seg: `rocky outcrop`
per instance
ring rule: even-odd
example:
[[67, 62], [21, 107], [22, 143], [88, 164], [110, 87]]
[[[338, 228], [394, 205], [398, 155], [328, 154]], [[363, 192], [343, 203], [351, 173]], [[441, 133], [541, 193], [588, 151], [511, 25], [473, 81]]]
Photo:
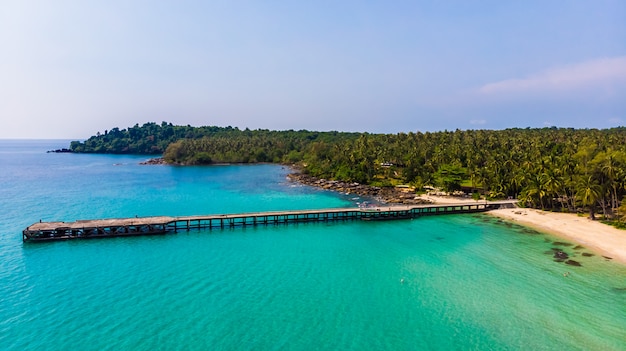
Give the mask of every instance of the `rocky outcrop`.
[[579, 262], [574, 260], [569, 260], [565, 261], [565, 264], [573, 266], [581, 266], [583, 265]]
[[143, 165], [162, 165], [166, 164], [165, 160], [162, 158], [153, 158], [146, 161], [141, 162], [138, 164]]
[[355, 194], [360, 196], [376, 198], [380, 201], [385, 203], [402, 204], [422, 204], [431, 203], [430, 201], [417, 197], [414, 193], [404, 192], [393, 187], [377, 187], [365, 185], [357, 183], [351, 183], [333, 180], [320, 179], [312, 176], [300, 173], [295, 173], [287, 175], [290, 179], [306, 185], [313, 186], [342, 193]]
[[562, 251], [556, 251], [555, 250], [553, 258], [560, 260], [565, 260], [569, 258], [569, 255], [566, 253]]

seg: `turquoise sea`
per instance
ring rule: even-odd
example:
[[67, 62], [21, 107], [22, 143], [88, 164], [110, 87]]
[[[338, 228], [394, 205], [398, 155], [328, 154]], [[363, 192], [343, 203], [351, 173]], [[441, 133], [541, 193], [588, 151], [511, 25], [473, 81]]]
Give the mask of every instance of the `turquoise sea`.
[[[454, 215], [385, 222], [318, 223], [184, 232], [168, 235], [22, 244], [21, 230], [40, 219], [45, 221], [161, 215], [217, 214], [268, 210], [349, 207], [363, 199], [301, 186], [285, 179], [289, 170], [278, 165], [184, 167], [138, 165], [147, 157], [133, 156], [57, 154], [44, 151], [69, 146], [68, 140], [0, 140], [0, 350], [626, 350], [626, 267], [598, 255], [586, 257], [587, 250], [545, 234], [508, 224], [485, 215]], [[580, 268], [553, 261], [551, 248], [561, 248], [583, 264]]]

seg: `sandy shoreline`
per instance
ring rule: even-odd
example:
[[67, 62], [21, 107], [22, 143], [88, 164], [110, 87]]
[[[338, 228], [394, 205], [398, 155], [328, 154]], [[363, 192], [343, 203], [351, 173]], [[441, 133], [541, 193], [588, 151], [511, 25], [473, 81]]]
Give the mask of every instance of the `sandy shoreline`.
[[[524, 208], [517, 208], [513, 209], [502, 209], [489, 211], [488, 214], [559, 237], [566, 239], [584, 246], [595, 253], [611, 258], [616, 261], [626, 265], [626, 231], [615, 228], [597, 221], [593, 221], [585, 217], [581, 217], [576, 214], [549, 212]], [[421, 196], [436, 203], [475, 202], [475, 200], [449, 197], [429, 196]]]

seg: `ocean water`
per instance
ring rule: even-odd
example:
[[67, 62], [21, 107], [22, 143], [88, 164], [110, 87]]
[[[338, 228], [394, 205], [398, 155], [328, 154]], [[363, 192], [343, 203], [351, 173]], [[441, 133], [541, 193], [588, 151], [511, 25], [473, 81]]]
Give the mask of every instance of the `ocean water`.
[[[0, 350], [563, 350], [626, 350], [626, 267], [598, 255], [582, 256], [587, 250], [545, 234], [512, 225], [485, 215], [451, 215], [385, 222], [316, 223], [183, 232], [169, 235], [44, 243], [22, 243], [21, 230], [39, 220], [66, 220], [161, 215], [187, 215], [354, 206], [361, 199], [293, 184], [285, 178], [289, 170], [277, 165], [193, 167], [139, 166], [140, 156], [49, 154], [44, 151], [68, 146], [69, 141], [0, 141]], [[552, 261], [551, 248], [561, 248], [583, 264], [579, 268]]]

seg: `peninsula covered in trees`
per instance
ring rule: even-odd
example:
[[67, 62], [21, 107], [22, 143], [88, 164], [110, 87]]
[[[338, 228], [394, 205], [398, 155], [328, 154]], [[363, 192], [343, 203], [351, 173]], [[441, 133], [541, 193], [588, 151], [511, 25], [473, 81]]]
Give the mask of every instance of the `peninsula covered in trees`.
[[162, 155], [165, 161], [172, 164], [191, 165], [218, 163], [247, 163], [266, 162], [296, 164], [306, 174], [316, 177], [377, 186], [411, 185], [419, 189], [430, 184], [451, 192], [463, 186], [492, 198], [517, 197], [524, 206], [537, 208], [568, 211], [587, 210], [592, 218], [599, 211], [606, 218], [621, 218], [617, 212], [626, 192], [626, 128], [598, 129], [545, 128], [535, 129], [477, 130], [384, 134], [300, 131], [241, 130], [233, 127], [204, 127], [178, 126], [164, 122], [139, 125], [126, 129], [115, 128], [95, 135], [83, 142], [75, 141], [69, 146], [73, 153], [114, 153]]

